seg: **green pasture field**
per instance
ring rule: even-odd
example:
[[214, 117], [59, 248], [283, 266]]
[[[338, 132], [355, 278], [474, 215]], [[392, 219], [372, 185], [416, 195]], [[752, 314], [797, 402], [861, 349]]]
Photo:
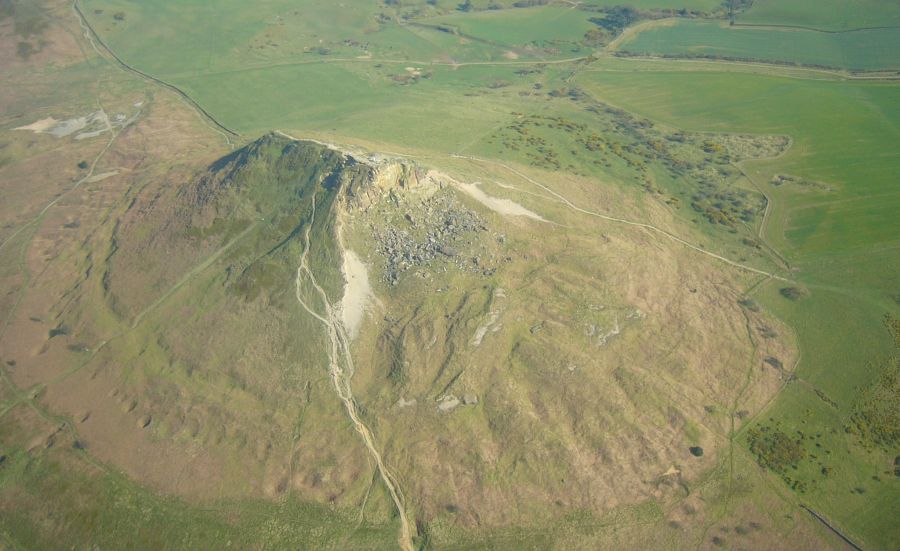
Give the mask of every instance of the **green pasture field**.
[[840, 68], [851, 70], [884, 70], [900, 68], [900, 28], [860, 30], [850, 32], [830, 33], [812, 30], [729, 26], [721, 21], [683, 20], [670, 25], [650, 27], [619, 46], [621, 51], [649, 55], [722, 58], [726, 59], [749, 60]]
[[874, 27], [900, 27], [900, 3], [882, 0], [858, 0], [851, 2], [844, 0], [818, 0], [814, 2], [806, 0], [755, 0], [748, 10], [738, 15], [737, 22], [743, 24], [772, 25], [788, 25], [835, 31]]
[[643, 64], [632, 71], [619, 68], [636, 66], [613, 62], [606, 71], [599, 65], [578, 77], [576, 83], [613, 104], [688, 130], [718, 132], [744, 132], [788, 135], [795, 141], [792, 147], [778, 160], [746, 163], [759, 184], [767, 184], [774, 174], [790, 174], [826, 184], [826, 189], [797, 185], [768, 186], [767, 192], [777, 199], [773, 218], [784, 220], [771, 225], [768, 238], [798, 259], [839, 252], [845, 253], [879, 244], [897, 244], [898, 222], [892, 214], [900, 199], [894, 184], [899, 154], [894, 146], [899, 137], [900, 107], [895, 100], [900, 87], [893, 83], [802, 79], [727, 72], [693, 72], [689, 63], [679, 69], [673, 64]]
[[[512, 81], [516, 78], [512, 68], [499, 71], [491, 67], [470, 66], [457, 69], [437, 68], [431, 78], [414, 85], [402, 86], [392, 80], [390, 74], [405, 74], [405, 64], [384, 64], [377, 68], [368, 63], [341, 63], [264, 69], [183, 79], [176, 82], [195, 97], [199, 98], [228, 125], [248, 134], [259, 133], [274, 128], [290, 128], [332, 135], [354, 136], [360, 139], [452, 152], [511, 117], [510, 112], [516, 110], [502, 91], [493, 91], [488, 87], [500, 78]], [[476, 94], [461, 102], [454, 101], [467, 93]]]
[[664, 9], [683, 9], [707, 12], [711, 12], [718, 8], [722, 3], [717, 0], [634, 0], [627, 2], [623, 2], [616, 0], [587, 0], [583, 3], [587, 6], [610, 7], [624, 5], [628, 5], [641, 10]]
[[[89, 0], [82, 3], [83, 11], [110, 47], [127, 62], [142, 70], [161, 78], [203, 74], [214, 74], [256, 67], [361, 59], [406, 61], [414, 63], [508, 60], [508, 45], [559, 38], [570, 41], [566, 48], [557, 48], [558, 54], [543, 48], [531, 52], [519, 50], [519, 55], [536, 58], [570, 57], [588, 54], [579, 49], [573, 54], [572, 47], [593, 24], [587, 21], [590, 13], [553, 7], [504, 11], [505, 16], [515, 18], [516, 25], [505, 24], [489, 16], [497, 12], [484, 12], [465, 16], [474, 20], [472, 32], [485, 34], [484, 40], [472, 40], [435, 29], [393, 20], [394, 15], [378, 3], [356, 3], [351, 10], [326, 1], [299, 10], [294, 3], [279, 0], [267, 6], [265, 16], [260, 16], [253, 5], [229, 0], [214, 6], [200, 2], [190, 2], [176, 6], [158, 2], [131, 3], [120, 0]], [[548, 12], [559, 22], [543, 35], [527, 38], [533, 31], [546, 25]], [[384, 21], [379, 24], [377, 17], [382, 14]]]
[[[900, 158], [895, 145], [900, 139], [900, 112], [896, 99], [900, 87], [893, 83], [800, 79], [725, 71], [724, 65], [716, 72], [694, 71], [689, 63], [678, 67], [671, 62], [642, 64], [642, 70], [626, 71], [627, 64], [613, 63], [604, 71], [582, 73], [577, 82], [600, 98], [627, 109], [690, 130], [753, 132], [787, 134], [795, 140], [791, 149], [779, 159], [745, 162], [744, 169], [775, 202], [763, 235], [789, 258], [805, 295], [796, 301], [785, 298], [779, 290], [789, 284], [767, 281], [752, 294], [796, 330], [802, 356], [796, 377], [768, 410], [761, 413], [756, 423], [765, 424], [770, 417], [790, 430], [823, 432], [824, 445], [836, 459], [833, 473], [824, 481], [810, 465], [799, 467], [810, 486], [803, 498], [846, 530], [876, 548], [887, 548], [898, 536], [889, 505], [900, 490], [896, 477], [883, 475], [893, 457], [890, 453], [866, 450], [842, 430], [860, 393], [879, 376], [884, 358], [892, 353], [892, 338], [883, 324], [883, 315], [898, 312], [896, 256], [900, 245], [900, 224], [896, 216], [900, 201], [895, 179]], [[772, 185], [772, 177], [788, 173], [807, 183]], [[865, 493], [850, 493], [859, 486]]]
[[495, 10], [473, 13], [461, 13], [422, 20], [422, 23], [447, 25], [456, 28], [462, 33], [507, 46], [523, 46], [527, 44], [546, 42], [555, 40], [578, 41], [582, 39], [585, 32], [596, 27], [588, 18], [595, 14], [558, 5], [549, 5], [536, 8], [511, 10]]

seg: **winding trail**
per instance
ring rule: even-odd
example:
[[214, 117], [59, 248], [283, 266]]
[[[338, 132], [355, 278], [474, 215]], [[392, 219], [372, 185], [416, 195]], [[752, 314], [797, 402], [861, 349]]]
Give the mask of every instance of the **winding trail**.
[[[403, 551], [414, 551], [410, 527], [401, 492], [395, 479], [386, 466], [377, 447], [373, 433], [360, 418], [352, 393], [351, 382], [354, 371], [352, 356], [350, 352], [350, 341], [338, 310], [331, 304], [325, 292], [318, 283], [307, 262], [307, 255], [310, 249], [309, 232], [315, 220], [315, 195], [312, 200], [313, 207], [311, 219], [304, 232], [304, 247], [296, 274], [295, 287], [296, 298], [302, 308], [325, 326], [330, 343], [328, 350], [330, 375], [338, 396], [343, 403], [350, 419], [363, 441], [376, 466], [382, 480], [389, 493], [400, 518], [399, 544]], [[321, 300], [324, 310], [323, 314], [316, 312], [303, 298], [301, 289], [305, 277]]]
[[578, 206], [564, 196], [517, 170], [501, 162], [464, 155], [454, 154], [450, 157], [465, 159], [477, 162], [497, 165], [513, 173], [550, 194], [572, 210], [584, 214], [598, 218], [631, 226], [640, 227], [662, 235], [695, 251], [718, 260], [738, 269], [762, 275], [781, 281], [789, 282], [791, 280], [778, 275], [743, 264], [734, 261], [693, 244], [663, 229], [651, 224], [615, 217], [582, 208]]

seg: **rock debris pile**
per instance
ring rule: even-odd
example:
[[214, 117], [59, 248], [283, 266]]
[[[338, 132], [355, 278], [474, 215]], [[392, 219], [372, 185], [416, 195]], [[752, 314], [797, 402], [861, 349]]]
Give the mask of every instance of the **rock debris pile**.
[[[436, 261], [442, 261], [443, 265], [434, 269], [445, 271], [450, 264], [462, 270], [489, 276], [496, 270], [495, 255], [487, 256], [479, 235], [489, 231], [481, 215], [462, 205], [448, 193], [437, 193], [423, 200], [414, 208], [402, 208], [397, 210], [396, 223], [376, 224], [371, 225], [379, 253], [385, 258], [384, 281], [395, 286], [405, 272], [430, 266]], [[501, 235], [495, 235], [496, 241], [502, 243], [506, 238]]]

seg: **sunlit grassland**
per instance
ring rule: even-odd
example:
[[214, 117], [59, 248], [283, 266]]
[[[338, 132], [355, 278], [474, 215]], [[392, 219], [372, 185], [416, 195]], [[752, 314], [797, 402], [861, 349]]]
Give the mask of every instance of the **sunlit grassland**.
[[[806, 80], [720, 71], [712, 72], [664, 69], [654, 64], [657, 70], [598, 72], [583, 75], [578, 82], [602, 99], [653, 118], [692, 130], [778, 133], [791, 136], [795, 144], [782, 158], [745, 163], [745, 169], [776, 205], [765, 228], [765, 236], [787, 256], [797, 271], [791, 274], [808, 293], [794, 302], [779, 291], [790, 283], [768, 282], [754, 292], [755, 296], [796, 330], [802, 357], [796, 377], [757, 422], [764, 425], [770, 417], [790, 430], [822, 432], [835, 469], [826, 479], [808, 466], [798, 476], [817, 481], [803, 498], [862, 540], [876, 546], [888, 545], [896, 535], [889, 504], [898, 491], [896, 478], [882, 474], [891, 459], [888, 454], [864, 449], [842, 430], [859, 395], [878, 376], [882, 359], [891, 353], [892, 340], [882, 321], [886, 312], [896, 312], [896, 263], [900, 226], [895, 215], [900, 205], [900, 195], [896, 190], [898, 123], [897, 85], [889, 83]], [[821, 183], [823, 187], [769, 183], [775, 174], [788, 174]]]
[[[876, 244], [896, 243], [898, 223], [892, 215], [900, 199], [894, 185], [899, 155], [894, 146], [899, 136], [900, 109], [895, 99], [900, 88], [892, 83], [846, 82], [788, 78], [723, 72], [703, 73], [687, 70], [587, 72], [577, 82], [592, 92], [614, 104], [686, 129], [726, 132], [752, 132], [789, 135], [795, 141], [786, 154], [778, 159], [748, 162], [747, 169], [776, 201], [773, 220], [768, 237], [796, 258], [851, 250]], [[831, 191], [792, 185], [768, 186], [769, 179], [776, 174], [796, 175], [831, 186]]]
[[426, 19], [424, 23], [444, 25], [461, 33], [507, 46], [522, 46], [533, 43], [542, 43], [557, 40], [577, 41], [582, 39], [584, 33], [595, 26], [589, 19], [591, 13], [558, 5], [551, 5], [532, 9], [502, 10], [479, 12], [474, 14], [460, 13]]
[[[86, 1], [81, 4], [100, 34], [127, 63], [177, 85], [224, 124], [251, 138], [274, 128], [341, 141], [360, 142], [440, 157], [457, 152], [525, 163], [525, 156], [500, 149], [493, 135], [523, 113], [562, 115], [592, 126], [598, 120], [568, 99], [548, 97], [549, 88], [584, 88], [593, 98], [689, 131], [788, 135], [794, 145], [778, 159], [742, 162], [741, 167], [753, 181], [736, 177], [735, 185], [763, 191], [772, 201], [763, 237], [786, 256], [796, 271], [781, 274], [798, 282], [769, 281], [751, 291], [752, 295], [796, 330], [802, 357], [796, 379], [756, 422], [774, 418], [790, 430], [821, 431], [834, 460], [834, 473], [824, 480], [811, 465], [802, 467], [799, 476], [818, 481], [802, 498], [866, 544], [888, 546], [897, 536], [890, 513], [898, 481], [872, 479], [887, 468], [887, 455], [864, 450], [841, 430], [862, 389], [878, 375], [877, 360], [892, 351], [881, 318], [896, 309], [900, 193], [896, 188], [900, 135], [900, 87], [893, 83], [845, 81], [797, 69], [729, 69], [727, 64], [604, 59], [585, 68], [577, 63], [562, 63], [525, 76], [516, 72], [528, 61], [586, 55], [576, 42], [590, 26], [587, 13], [556, 5], [503, 13], [451, 14], [422, 22], [454, 25], [462, 35], [414, 25], [374, 24], [380, 3], [362, 3], [353, 11], [333, 2], [317, 2], [298, 11], [292, 2], [273, 1], [261, 15], [254, 4], [187, 2], [172, 6], [162, 2]], [[855, 68], [894, 66], [896, 30], [821, 36], [810, 31], [729, 29], [710, 22], [688, 22], [643, 33], [627, 45], [646, 53], [698, 53]], [[848, 14], [808, 19], [785, 3], [779, 20], [839, 27], [870, 22]], [[624, 184], [632, 174], [627, 165], [584, 170], [601, 183]], [[184, 288], [178, 298], [201, 310], [206, 279]], [[738, 21], [762, 22], [773, 5], [762, 1]], [[157, 327], [144, 326], [121, 346], [137, 348], [138, 337], [150, 338]], [[799, 300], [787, 300], [779, 289], [796, 285], [804, 290]], [[664, 181], [673, 190], [690, 193], [691, 181]], [[715, 246], [727, 243], [705, 226], [699, 232]], [[696, 0], [676, 4], [710, 10], [719, 3]], [[792, 183], [772, 184], [778, 174], [798, 178]], [[671, 2], [637, 1], [638, 7], [660, 7]], [[879, 36], [879, 47], [852, 42]], [[577, 170], [578, 154], [566, 157]], [[148, 526], [169, 522], [164, 514]], [[384, 533], [375, 535], [393, 538], [393, 526]], [[565, 136], [554, 144], [573, 145]], [[14, 484], [34, 484], [24, 477]], [[517, 534], [515, 544], [528, 538]]]
[[793, 25], [828, 30], [845, 30], [870, 27], [900, 26], [900, 6], [895, 2], [879, 0], [859, 0], [852, 2], [841, 0], [821, 0], [814, 2], [802, 0], [755, 0], [750, 8], [737, 17], [738, 23], [755, 24], [763, 24]]
[[650, 55], [721, 58], [831, 67], [853, 70], [885, 70], [900, 67], [900, 28], [860, 30], [840, 33], [828, 33], [812, 30], [730, 26], [720, 21], [685, 20], [669, 25], [652, 27], [637, 34], [631, 39], [620, 45], [619, 50], [631, 53]]

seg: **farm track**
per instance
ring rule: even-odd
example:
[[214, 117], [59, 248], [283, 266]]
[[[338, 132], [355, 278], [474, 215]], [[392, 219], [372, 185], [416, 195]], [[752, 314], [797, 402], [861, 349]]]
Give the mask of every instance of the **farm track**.
[[[515, 66], [560, 65], [590, 62], [605, 58], [611, 58], [639, 62], [647, 62], [688, 63], [745, 67], [763, 69], [765, 74], [803, 80], [816, 80], [815, 74], [824, 75], [831, 78], [818, 78], [822, 80], [850, 80], [891, 81], [900, 80], [900, 76], [878, 71], [853, 73], [831, 68], [724, 59], [680, 58], [671, 58], [631, 55], [625, 56], [603, 51], [592, 55], [550, 60], [482, 61], [462, 62], [365, 57], [318, 59], [277, 62], [243, 66], [238, 68], [213, 71], [198, 71], [187, 73], [172, 73], [165, 76], [169, 78], [178, 78], [212, 76], [217, 76], [263, 70], [296, 67], [310, 65], [345, 64], [391, 64], [457, 68], [471, 66]], [[585, 66], [584, 70], [588, 72], [629, 72], [624, 70], [596, 69]], [[789, 72], [811, 73], [809, 77], [790, 75]], [[678, 69], [691, 71], [694, 69]]]
[[900, 26], [882, 26], [860, 27], [851, 29], [837, 30], [831, 30], [805, 26], [795, 25], [773, 24], [734, 23], [731, 27], [736, 28], [762, 29], [779, 30], [793, 30], [817, 32], [828, 34], [845, 34], [863, 31], [878, 30], [900, 30]]
[[[349, 338], [338, 311], [331, 304], [324, 290], [318, 283], [307, 262], [307, 256], [310, 249], [309, 232], [315, 220], [315, 195], [312, 200], [313, 209], [310, 221], [304, 232], [304, 247], [296, 274], [295, 287], [296, 299], [303, 309], [325, 326], [330, 343], [328, 351], [329, 363], [329, 370], [336, 393], [343, 404], [352, 423], [362, 438], [364, 444], [373, 460], [384, 484], [389, 493], [400, 518], [400, 528], [399, 543], [402, 551], [414, 551], [412, 535], [403, 499], [394, 476], [388, 470], [376, 445], [373, 433], [360, 418], [352, 391], [351, 380], [354, 370]], [[321, 315], [302, 298], [302, 286], [304, 275], [320, 299], [324, 309]]]
[[[725, 71], [726, 67], [754, 69], [760, 70], [758, 74], [763, 74], [769, 76], [802, 80], [834, 80], [892, 82], [900, 80], [900, 75], [890, 71], [850, 72], [832, 68], [738, 60], [705, 58], [677, 57], [664, 57], [648, 55], [619, 55], [612, 53], [605, 56], [627, 61], [631, 61], [639, 63], [658, 63], [692, 65], [708, 65], [710, 69], [675, 68], [670, 66], [663, 70], [674, 72]], [[587, 67], [585, 72], [601, 72], [622, 73], [639, 72], [652, 69], [617, 69], [593, 68]], [[790, 73], [807, 73], [811, 76], [803, 76]], [[717, 65], [724, 66], [721, 68], [714, 67]]]
[[364, 57], [341, 57], [267, 63], [256, 65], [248, 65], [236, 68], [216, 71], [199, 71], [187, 73], [172, 73], [166, 76], [170, 78], [208, 76], [217, 76], [269, 69], [295, 67], [299, 66], [349, 63], [356, 64], [387, 64], [433, 66], [456, 68], [470, 66], [515, 66], [556, 65], [583, 62], [594, 58], [590, 56], [581, 56], [568, 58], [551, 60], [494, 61], [475, 61], [467, 62], [403, 59]]

